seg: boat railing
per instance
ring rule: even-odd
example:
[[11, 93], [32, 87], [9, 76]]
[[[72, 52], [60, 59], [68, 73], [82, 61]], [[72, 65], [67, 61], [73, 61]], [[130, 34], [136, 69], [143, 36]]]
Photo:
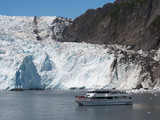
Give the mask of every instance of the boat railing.
[[102, 94], [128, 94], [124, 91], [90, 91], [86, 93], [90, 93], [89, 94], [91, 93]]
[[85, 99], [87, 97], [83, 96], [75, 96], [75, 98], [80, 99]]
[[100, 99], [98, 100], [103, 99], [111, 99], [109, 100], [114, 99], [129, 99], [127, 100], [133, 99], [129, 96], [114, 96], [110, 97], [112, 96], [108, 97], [93, 97], [89, 98], [91, 97], [81, 96], [76, 96], [74, 97], [78, 100], [87, 100], [85, 99], [89, 100]]

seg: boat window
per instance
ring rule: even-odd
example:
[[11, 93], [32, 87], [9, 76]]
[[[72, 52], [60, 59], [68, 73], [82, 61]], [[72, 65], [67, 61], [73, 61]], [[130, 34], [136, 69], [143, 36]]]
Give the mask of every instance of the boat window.
[[86, 93], [94, 93], [96, 91], [89, 91]]
[[92, 97], [92, 99], [105, 99], [105, 97]]
[[95, 93], [109, 93], [109, 91], [98, 91]]
[[108, 97], [108, 99], [113, 99], [113, 97]]
[[92, 99], [113, 99], [113, 97], [92, 97]]

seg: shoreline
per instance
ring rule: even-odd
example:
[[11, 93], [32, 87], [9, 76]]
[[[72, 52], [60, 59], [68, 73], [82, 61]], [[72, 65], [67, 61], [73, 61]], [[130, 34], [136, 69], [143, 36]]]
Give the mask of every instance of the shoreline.
[[[160, 95], [160, 89], [148, 89], [150, 90], [141, 89], [137, 90], [139, 89], [135, 90], [123, 90], [121, 91], [126, 91], [127, 94], [136, 95], [156, 95], [154, 96]], [[34, 89], [36, 90], [33, 89], [31, 90], [24, 90], [18, 91], [14, 90], [16, 91], [12, 90], [14, 91], [8, 90], [0, 90], [0, 92], [18, 92], [33, 91], [38, 91], [36, 92], [45, 91], [51, 91], [56, 92], [54, 91], [59, 92], [64, 92], [62, 91], [66, 92], [64, 91], [69, 92], [84, 92], [92, 89], [79, 89], [69, 90], [71, 89], [65, 90], [58, 90], [50, 89], [46, 90], [48, 89], [42, 90], [38, 90]]]

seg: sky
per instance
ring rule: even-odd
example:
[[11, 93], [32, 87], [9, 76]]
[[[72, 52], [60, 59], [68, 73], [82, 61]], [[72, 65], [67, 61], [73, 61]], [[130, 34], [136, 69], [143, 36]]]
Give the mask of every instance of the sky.
[[95, 9], [99, 7], [101, 7], [108, 2], [112, 3], [116, 0], [0, 0], [0, 15], [17, 16], [59, 16], [73, 19], [79, 16], [84, 13], [88, 9]]

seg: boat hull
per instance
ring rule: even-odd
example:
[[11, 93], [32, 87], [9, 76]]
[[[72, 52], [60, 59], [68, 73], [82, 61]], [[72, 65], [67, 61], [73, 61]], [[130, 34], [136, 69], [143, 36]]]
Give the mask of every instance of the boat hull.
[[122, 100], [120, 101], [116, 100], [112, 101], [104, 100], [75, 100], [78, 105], [83, 106], [103, 106], [118, 105], [132, 105], [133, 103], [133, 101], [131, 100]]

